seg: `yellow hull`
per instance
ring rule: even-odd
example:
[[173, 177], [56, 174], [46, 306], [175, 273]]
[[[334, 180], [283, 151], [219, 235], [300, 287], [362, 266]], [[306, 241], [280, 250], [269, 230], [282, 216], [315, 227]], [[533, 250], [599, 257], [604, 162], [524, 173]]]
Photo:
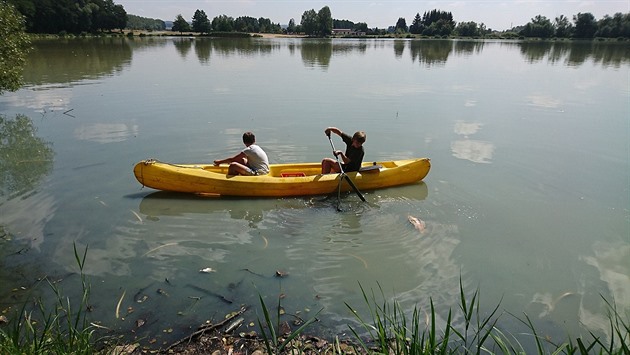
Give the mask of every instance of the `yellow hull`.
[[[227, 175], [227, 165], [220, 166], [197, 164], [169, 164], [150, 159], [137, 163], [134, 168], [135, 177], [142, 185], [159, 190], [189, 193], [224, 195], [228, 196], [273, 197], [316, 195], [328, 194], [338, 191], [340, 174], [321, 174], [321, 163], [275, 164], [270, 164], [270, 174], [262, 176], [237, 176]], [[421, 180], [428, 174], [431, 164], [428, 158], [378, 162], [380, 168], [362, 172], [346, 173], [359, 190], [371, 190], [413, 183]], [[346, 181], [341, 181], [342, 192], [352, 189]], [[369, 167], [374, 163], [363, 163], [364, 167]]]

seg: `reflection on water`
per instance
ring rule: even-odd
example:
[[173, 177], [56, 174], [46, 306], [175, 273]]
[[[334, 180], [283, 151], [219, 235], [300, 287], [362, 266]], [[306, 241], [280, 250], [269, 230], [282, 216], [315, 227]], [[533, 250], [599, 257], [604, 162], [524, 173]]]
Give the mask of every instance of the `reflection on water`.
[[618, 67], [630, 60], [630, 47], [624, 42], [576, 41], [523, 41], [517, 43], [523, 56], [531, 63], [545, 60], [551, 63], [565, 64], [569, 66], [579, 66], [589, 60], [604, 66]]
[[37, 129], [30, 118], [23, 115], [18, 115], [13, 119], [0, 114], [0, 198], [0, 205], [7, 199], [11, 199], [15, 197], [34, 190], [41, 179], [47, 175], [52, 169], [54, 153], [51, 142], [47, 142], [36, 135]]
[[454, 128], [454, 132], [458, 135], [463, 136], [464, 139], [456, 140], [451, 143], [451, 149], [453, 156], [457, 158], [471, 161], [477, 163], [490, 163], [495, 149], [494, 144], [489, 142], [469, 139], [469, 136], [477, 133], [481, 129], [482, 123], [468, 123], [461, 121], [456, 121]]
[[[42, 85], [54, 83], [75, 83], [80, 80], [94, 79], [119, 73], [131, 63], [133, 51], [142, 51], [152, 47], [161, 47], [172, 43], [182, 58], [187, 58], [193, 49], [199, 63], [209, 65], [213, 54], [224, 56], [241, 55], [249, 56], [260, 55], [287, 47], [292, 53], [298, 48], [305, 66], [326, 69], [329, 65], [333, 55], [340, 55], [344, 53], [365, 54], [369, 48], [378, 47], [390, 40], [342, 39], [313, 39], [297, 40], [259, 39], [193, 38], [179, 37], [170, 39], [155, 37], [130, 39], [119, 37], [91, 39], [37, 40], [32, 43], [36, 54], [29, 56], [24, 76], [26, 85]], [[550, 62], [577, 66], [589, 60], [608, 66], [618, 67], [630, 60], [630, 50], [624, 43], [588, 41], [516, 41], [502, 43], [507, 46], [518, 46], [524, 57], [531, 63], [544, 60]], [[452, 53], [469, 56], [481, 54], [487, 42], [476, 40], [406, 40], [394, 39], [392, 48], [394, 57], [402, 57], [407, 47], [412, 60], [427, 66], [444, 65]]]
[[[628, 310], [627, 175], [627, 108], [628, 84], [612, 65], [628, 63], [628, 52], [616, 43], [550, 42], [541, 46], [518, 41], [461, 41], [393, 39], [231, 39], [151, 37], [113, 40], [36, 41], [33, 56], [50, 55], [52, 73], [33, 67], [31, 83], [45, 83], [0, 97], [0, 109], [10, 112], [36, 111], [38, 133], [24, 125], [1, 144], [10, 144], [8, 165], [2, 165], [3, 189], [0, 222], [6, 237], [23, 241], [27, 248], [4, 259], [2, 281], [12, 285], [0, 297], [15, 303], [12, 288], [35, 283], [40, 274], [60, 276], [76, 273], [73, 247], [88, 249], [86, 271], [92, 284], [93, 320], [131, 337], [157, 338], [154, 348], [187, 334], [191, 325], [219, 319], [244, 303], [252, 308], [245, 321], [255, 321], [259, 294], [274, 305], [280, 293], [287, 314], [311, 315], [321, 308], [321, 331], [344, 332], [353, 320], [343, 302], [360, 309], [363, 303], [359, 282], [368, 292], [382, 288], [387, 300], [396, 299], [407, 309], [427, 309], [432, 298], [442, 318], [458, 305], [460, 276], [467, 292], [480, 285], [485, 309], [500, 304], [515, 315], [526, 311], [543, 333], [552, 337], [608, 330], [600, 294]], [[210, 160], [242, 149], [241, 133], [246, 130], [260, 131], [261, 144], [276, 162], [313, 161], [330, 154], [320, 129], [337, 121], [371, 132], [367, 153], [370, 161], [427, 156], [435, 163], [426, 183], [363, 192], [368, 202], [363, 204], [354, 193], [341, 194], [341, 211], [337, 212], [337, 195], [283, 199], [229, 199], [162, 193], [142, 188], [131, 175], [134, 162], [150, 156], [176, 162]], [[124, 293], [121, 310], [131, 310], [119, 319], [114, 316], [115, 305]], [[75, 53], [84, 55], [84, 62], [68, 67], [63, 62], [73, 63]], [[422, 229], [410, 223], [409, 216], [423, 220]], [[75, 290], [71, 278], [63, 280], [64, 289]], [[288, 273], [283, 279], [275, 276], [278, 270]], [[508, 331], [520, 330], [508, 323]]]
[[36, 40], [32, 43], [36, 54], [28, 56], [24, 76], [25, 85], [42, 85], [54, 83], [74, 83], [80, 80], [91, 79], [96, 79], [104, 76], [113, 75], [120, 72], [131, 63], [132, 48], [126, 38], [107, 37], [96, 39], [92, 38], [86, 39], [80, 38], [52, 40]]

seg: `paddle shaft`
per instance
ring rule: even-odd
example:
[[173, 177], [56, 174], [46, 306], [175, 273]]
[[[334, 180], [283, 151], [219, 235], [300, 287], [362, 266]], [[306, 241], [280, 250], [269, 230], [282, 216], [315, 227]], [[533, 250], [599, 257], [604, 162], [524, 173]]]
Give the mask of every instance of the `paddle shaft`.
[[342, 179], [345, 178], [346, 180], [355, 192], [364, 203], [366, 201], [364, 197], [355, 185], [348, 175], [347, 176], [345, 172], [343, 169], [342, 164], [339, 159], [339, 158], [335, 152], [336, 151], [330, 135], [329, 133], [328, 137], [333, 151], [333, 155], [334, 155], [337, 161], [341, 173]]

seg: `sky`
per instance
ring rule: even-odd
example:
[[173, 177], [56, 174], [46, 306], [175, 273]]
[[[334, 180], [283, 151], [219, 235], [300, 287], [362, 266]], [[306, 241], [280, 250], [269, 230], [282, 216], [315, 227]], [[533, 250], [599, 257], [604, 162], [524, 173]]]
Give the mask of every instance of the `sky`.
[[383, 0], [333, 0], [319, 1], [297, 0], [114, 0], [114, 3], [122, 5], [128, 14], [168, 21], [173, 21], [179, 13], [190, 22], [196, 10], [203, 10], [210, 20], [219, 15], [225, 15], [235, 18], [242, 16], [269, 18], [273, 23], [285, 25], [292, 19], [299, 25], [303, 13], [308, 10], [318, 11], [325, 6], [329, 6], [333, 18], [367, 23], [369, 28], [385, 28], [395, 25], [400, 16], [405, 18], [407, 25], [411, 25], [414, 16], [434, 9], [451, 12], [456, 22], [474, 21], [478, 24], [484, 23], [487, 28], [495, 30], [506, 30], [518, 25], [525, 25], [538, 15], [542, 15], [553, 21], [556, 17], [563, 15], [572, 20], [573, 16], [579, 13], [592, 13], [597, 21], [607, 15], [611, 16], [618, 12], [630, 14], [630, 0], [591, 0], [587, 1], [569, 0], [463, 0], [455, 1], [443, 0], [439, 1]]

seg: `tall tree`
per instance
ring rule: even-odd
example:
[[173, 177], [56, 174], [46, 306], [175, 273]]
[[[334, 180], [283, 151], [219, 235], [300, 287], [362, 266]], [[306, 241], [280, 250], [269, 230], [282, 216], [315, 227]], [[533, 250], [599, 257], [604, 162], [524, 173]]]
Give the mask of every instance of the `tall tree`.
[[407, 27], [405, 18], [401, 17], [400, 17], [397, 22], [395, 27], [395, 31], [398, 33], [404, 33], [408, 32], [408, 27]]
[[413, 34], [418, 34], [422, 33], [423, 28], [422, 19], [418, 12], [413, 20], [412, 24], [409, 28], [409, 32]]
[[333, 22], [331, 12], [329, 6], [325, 6], [317, 13], [318, 27], [318, 31], [321, 36], [328, 36], [332, 34]]
[[185, 20], [181, 14], [178, 14], [174, 22], [173, 21], [172, 31], [181, 33], [190, 31], [190, 27], [189, 23]]
[[559, 16], [554, 19], [555, 35], [555, 36], [561, 38], [568, 38], [570, 37], [572, 33], [573, 27], [570, 21], [566, 16], [562, 15]]
[[549, 19], [541, 15], [537, 15], [536, 17], [532, 18], [531, 22], [527, 23], [521, 32], [521, 35], [527, 37], [550, 38], [554, 36], [555, 32], [553, 25]]
[[301, 19], [301, 23], [302, 31], [307, 35], [312, 36], [317, 34], [318, 24], [318, 18], [317, 14], [313, 8], [304, 12]]
[[575, 26], [574, 29], [574, 37], [577, 38], [585, 38], [583, 39], [593, 38], [597, 29], [597, 24], [594, 17], [591, 13], [579, 13], [573, 17]]
[[203, 33], [210, 33], [211, 24], [205, 12], [202, 10], [197, 9], [194, 14], [192, 21], [192, 30], [196, 32]]
[[0, 38], [3, 38], [0, 42], [0, 94], [6, 91], [16, 91], [22, 86], [22, 73], [30, 43], [29, 38], [25, 35], [24, 18], [12, 5], [0, 0]]
[[294, 19], [292, 18], [291, 18], [288, 23], [287, 29], [287, 33], [294, 33], [296, 30], [296, 24]]
[[216, 16], [212, 21], [212, 29], [216, 31], [226, 32], [230, 32], [234, 30], [234, 20], [233, 18], [226, 15], [219, 15], [221, 16]]

